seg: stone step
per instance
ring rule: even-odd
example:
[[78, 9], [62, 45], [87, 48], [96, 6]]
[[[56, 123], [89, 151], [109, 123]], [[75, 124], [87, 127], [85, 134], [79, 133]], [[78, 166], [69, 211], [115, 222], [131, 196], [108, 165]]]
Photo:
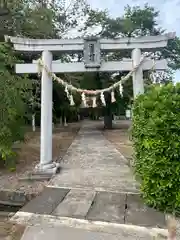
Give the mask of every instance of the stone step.
[[158, 227], [163, 228], [166, 226], [165, 219], [165, 215], [153, 209], [146, 206], [143, 202], [139, 195], [119, 193], [105, 192], [98, 192], [85, 190], [73, 189], [66, 196], [55, 209], [52, 213], [52, 215], [63, 217], [77, 218], [81, 219], [85, 219], [93, 221], [100, 221], [107, 222], [125, 224], [123, 223], [129, 224], [147, 227]]
[[51, 214], [61, 201], [63, 201], [63, 200], [68, 193], [69, 191], [69, 189], [65, 189], [49, 188], [45, 188], [43, 192], [38, 196], [25, 205], [20, 211], [22, 212], [26, 212], [40, 214]]
[[110, 240], [108, 239], [115, 240], [134, 240], [136, 239], [141, 240], [152, 240], [152, 236], [147, 232], [144, 232], [136, 230], [119, 230], [119, 232], [115, 234], [105, 233], [103, 232], [93, 231], [85, 229], [60, 226], [49, 227], [48, 225], [47, 225], [39, 226], [31, 226], [26, 229], [24, 234], [21, 240], [30, 240], [34, 239], [43, 240], [60, 240], [58, 239], [65, 240], [69, 240], [73, 239], [82, 240]]
[[68, 222], [70, 225], [75, 221], [85, 223], [101, 222], [104, 224], [108, 223], [117, 224], [125, 224], [128, 226], [138, 226], [140, 227], [164, 229], [166, 228], [165, 215], [157, 211], [146, 206], [145, 205], [139, 195], [107, 192], [98, 192], [85, 190], [73, 189], [66, 189], [46, 188], [44, 192], [40, 195], [31, 201], [18, 212], [14, 215], [12, 220], [20, 223], [22, 220], [27, 221], [34, 223], [41, 220], [45, 221], [52, 218], [59, 221], [62, 223]]
[[112, 193], [102, 192], [98, 192], [95, 197], [92, 205], [88, 212], [86, 219], [94, 221], [98, 221], [111, 222], [124, 224], [126, 204], [126, 194], [118, 193]]
[[93, 221], [100, 221], [107, 222], [133, 225], [147, 227], [152, 227], [165, 228], [166, 226], [165, 216], [164, 214], [146, 206], [140, 197], [140, 195], [116, 193], [98, 192], [95, 197], [87, 216], [86, 215], [86, 219]]
[[148, 227], [151, 226], [161, 228], [165, 228], [166, 226], [165, 214], [162, 213], [156, 210], [145, 205], [139, 195], [129, 194], [127, 195], [126, 204], [125, 223], [142, 226]]
[[159, 227], [163, 228], [165, 225], [165, 216], [161, 213], [144, 205], [139, 195], [135, 194], [118, 193], [108, 192], [96, 192], [92, 188], [91, 190], [83, 189], [74, 189], [46, 188], [43, 193], [31, 201], [19, 211], [40, 214], [52, 215], [62, 217], [67, 217], [81, 219], [85, 219], [93, 221], [98, 221], [119, 223], [124, 224], [124, 223], [129, 224], [142, 226], [149, 227]]
[[81, 218], [85, 218], [91, 206], [94, 199], [96, 193], [94, 191], [90, 191], [78, 190], [73, 189], [68, 193], [62, 203], [59, 204], [53, 212], [52, 215], [58, 216], [71, 217]]

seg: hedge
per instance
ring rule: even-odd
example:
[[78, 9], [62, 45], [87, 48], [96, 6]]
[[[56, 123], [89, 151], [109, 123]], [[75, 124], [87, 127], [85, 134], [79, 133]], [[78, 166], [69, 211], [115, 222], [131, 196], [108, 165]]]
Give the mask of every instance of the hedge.
[[133, 107], [133, 113], [132, 136], [134, 144], [135, 155], [134, 162], [135, 171], [140, 178], [142, 195], [147, 204], [165, 212], [172, 212], [179, 215], [180, 211], [180, 84], [174, 85], [170, 84], [162, 87], [158, 86], [153, 87], [147, 91], [147, 93], [138, 97], [135, 101]]

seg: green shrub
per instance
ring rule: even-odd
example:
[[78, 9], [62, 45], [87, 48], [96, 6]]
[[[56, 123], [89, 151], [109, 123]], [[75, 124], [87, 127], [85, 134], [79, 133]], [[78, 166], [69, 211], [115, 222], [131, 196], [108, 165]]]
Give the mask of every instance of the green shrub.
[[12, 158], [16, 155], [13, 149], [14, 142], [18, 141], [23, 140], [24, 136], [25, 129], [21, 127], [23, 127], [25, 122], [24, 116], [26, 115], [27, 107], [26, 101], [27, 101], [29, 94], [29, 90], [31, 85], [29, 80], [25, 77], [18, 76], [14, 71], [14, 67], [15, 63], [19, 62], [14, 53], [10, 45], [3, 42], [0, 46], [0, 83], [1, 81], [0, 88], [0, 160], [12, 162]]
[[159, 86], [153, 87], [145, 94], [140, 96], [135, 100], [133, 108], [133, 118], [132, 135], [134, 143], [135, 155], [134, 164], [136, 173], [140, 176], [142, 194], [147, 204], [164, 211], [169, 212], [173, 212], [177, 214], [180, 212], [180, 84], [174, 85], [170, 84], [162, 87]]

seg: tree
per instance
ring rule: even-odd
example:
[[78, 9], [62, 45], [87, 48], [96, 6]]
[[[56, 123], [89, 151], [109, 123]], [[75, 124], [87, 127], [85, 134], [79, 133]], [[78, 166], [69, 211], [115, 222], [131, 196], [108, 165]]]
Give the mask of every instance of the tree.
[[157, 209], [167, 212], [179, 215], [180, 205], [179, 185], [180, 179], [180, 167], [179, 160], [180, 156], [179, 152], [180, 142], [180, 110], [180, 84], [168, 84], [161, 87], [159, 86], [152, 86], [147, 93], [139, 96], [135, 101], [133, 108], [133, 114], [132, 133], [134, 148], [134, 168], [138, 176], [141, 180], [141, 190], [142, 196], [147, 204]]
[[[119, 17], [115, 18], [110, 17], [106, 11], [90, 11], [89, 16], [85, 25], [85, 30], [87, 30], [90, 26], [95, 25], [99, 26], [100, 31], [96, 34], [102, 37], [112, 38], [117, 37], [129, 37], [129, 42], [131, 41], [131, 37], [135, 37], [149, 35], [156, 35], [161, 34], [165, 31], [159, 27], [157, 23], [157, 19], [159, 12], [154, 8], [146, 4], [142, 8], [138, 6], [134, 7], [127, 6], [123, 15]], [[179, 68], [180, 60], [180, 42], [178, 38], [174, 40], [169, 41], [166, 49], [160, 51], [158, 50], [155, 55], [157, 59], [164, 57], [169, 59], [169, 67], [175, 69]], [[129, 93], [125, 95], [124, 99], [124, 103], [127, 107], [132, 100], [133, 96], [132, 85], [132, 81], [126, 81], [124, 84], [124, 90], [130, 89]], [[124, 57], [130, 57], [130, 51], [125, 50], [111, 54], [110, 58], [113, 60], [120, 60]], [[168, 75], [161, 75], [163, 74], [157, 76], [158, 79], [161, 79], [161, 82], [167, 82], [172, 81], [172, 75], [170, 69]], [[106, 79], [106, 86], [110, 85], [109, 79], [111, 79], [112, 72], [107, 77], [107, 73], [105, 78], [101, 73], [100, 81], [104, 82], [103, 79]], [[144, 78], [148, 80], [144, 83], [150, 85], [152, 82], [149, 72], [144, 72]], [[107, 111], [109, 115], [109, 123], [110, 128], [113, 124], [110, 123], [112, 114], [110, 110], [112, 108], [110, 102], [106, 105], [108, 105], [109, 110]], [[126, 73], [119, 72], [116, 78], [116, 81], [126, 74]], [[106, 59], [107, 55], [104, 55], [104, 59]]]
[[31, 79], [32, 87], [31, 91], [30, 92], [30, 96], [28, 100], [29, 111], [28, 112], [30, 113], [32, 122], [32, 129], [35, 133], [36, 129], [36, 113], [39, 112], [40, 112], [41, 100], [41, 81], [38, 79]]
[[5, 160], [9, 157], [13, 155], [12, 147], [15, 141], [22, 140], [24, 136], [24, 131], [23, 127], [25, 122], [25, 118], [27, 109], [27, 106], [25, 102], [25, 99], [29, 98], [28, 94], [31, 87], [31, 82], [25, 77], [27, 76], [22, 77], [15, 75], [13, 69], [14, 65], [18, 60], [14, 52], [8, 44], [0, 44], [0, 74], [1, 78], [0, 91], [0, 129], [1, 127], [0, 136], [0, 151], [2, 159]]

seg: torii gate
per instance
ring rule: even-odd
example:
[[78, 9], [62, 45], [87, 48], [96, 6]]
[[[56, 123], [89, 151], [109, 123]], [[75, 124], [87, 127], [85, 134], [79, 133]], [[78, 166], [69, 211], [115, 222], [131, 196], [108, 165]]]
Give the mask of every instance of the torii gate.
[[[136, 38], [104, 39], [93, 38], [81, 39], [49, 39], [45, 40], [39, 39], [30, 39], [15, 37], [5, 36], [6, 41], [10, 40], [10, 42], [14, 44], [14, 49], [23, 52], [42, 52], [42, 59], [44, 63], [48, 68], [50, 70], [55, 73], [90, 72], [106, 72], [127, 71], [131, 71], [133, 67], [139, 65], [141, 58], [141, 49], [145, 51], [152, 51], [156, 49], [166, 47], [168, 39], [172, 39], [176, 36], [174, 33], [169, 33], [165, 35], [155, 36], [148, 36]], [[39, 173], [46, 173], [55, 174], [59, 168], [59, 164], [52, 162], [52, 80], [44, 68], [42, 71], [41, 88], [41, 137], [40, 158], [40, 162], [36, 169]], [[150, 70], [153, 66], [155, 70], [164, 70], [167, 68], [167, 64], [166, 60], [161, 60], [153, 62], [151, 59], [146, 59], [143, 63], [133, 74], [133, 92], [135, 97], [139, 94], [144, 93], [143, 70]], [[115, 61], [101, 62], [101, 51], [111, 52], [124, 49], [132, 50], [132, 59], [120, 61]], [[62, 63], [54, 61], [53, 60], [52, 52], [62, 52], [66, 53], [84, 52], [84, 62], [68, 63]], [[16, 73], [38, 73], [39, 68], [37, 62], [27, 64], [16, 64]]]

